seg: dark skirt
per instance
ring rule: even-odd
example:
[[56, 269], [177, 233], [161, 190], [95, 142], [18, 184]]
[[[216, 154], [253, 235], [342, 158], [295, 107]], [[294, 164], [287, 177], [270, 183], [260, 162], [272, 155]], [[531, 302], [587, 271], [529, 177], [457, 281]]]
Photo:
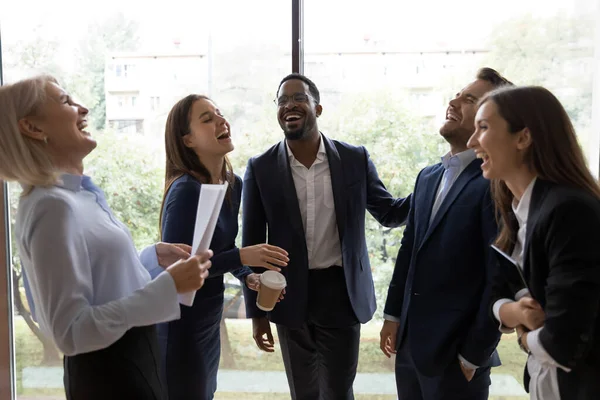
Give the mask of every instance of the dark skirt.
[[192, 307], [181, 306], [181, 319], [157, 324], [162, 368], [163, 386], [166, 390], [169, 400], [213, 400], [217, 387], [217, 375], [220, 358], [220, 325], [223, 309], [223, 297], [222, 292], [214, 296], [208, 297], [197, 295]]
[[119, 340], [107, 348], [77, 355], [64, 357], [64, 383], [67, 400], [138, 400], [165, 400], [159, 374], [159, 356], [156, 330], [155, 326], [132, 328]]

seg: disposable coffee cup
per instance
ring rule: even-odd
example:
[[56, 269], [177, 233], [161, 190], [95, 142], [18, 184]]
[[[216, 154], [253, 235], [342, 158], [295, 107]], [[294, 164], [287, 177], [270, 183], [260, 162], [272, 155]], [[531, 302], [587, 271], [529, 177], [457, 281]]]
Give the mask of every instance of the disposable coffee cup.
[[270, 270], [260, 274], [260, 285], [257, 298], [256, 305], [260, 310], [267, 311], [273, 310], [279, 298], [282, 291], [286, 286], [287, 283], [285, 277], [281, 273]]

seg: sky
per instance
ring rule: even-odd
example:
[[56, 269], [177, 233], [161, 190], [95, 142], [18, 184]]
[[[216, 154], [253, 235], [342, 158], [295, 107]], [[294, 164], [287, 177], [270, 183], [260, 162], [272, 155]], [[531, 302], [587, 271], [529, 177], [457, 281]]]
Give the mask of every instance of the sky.
[[[145, 50], [173, 47], [173, 41], [179, 41], [181, 46], [200, 51], [205, 50], [207, 33], [212, 32], [213, 46], [230, 47], [244, 43], [251, 45], [269, 44], [288, 49], [291, 38], [291, 0], [195, 0], [170, 0], [158, 6], [146, 1], [132, 0], [105, 0], [98, 2], [75, 0], [30, 0], [26, 1], [0, 0], [0, 28], [3, 40], [12, 41], [36, 35], [56, 38], [67, 45], [74, 44], [91, 23], [119, 10], [140, 22], [140, 33]], [[480, 46], [492, 27], [506, 19], [528, 14], [539, 16], [580, 11], [598, 12], [597, 0], [505, 0], [501, 2], [478, 0], [419, 0], [415, 1], [393, 0], [304, 0], [305, 51], [347, 50], [368, 38], [393, 49], [448, 47], [466, 48]]]

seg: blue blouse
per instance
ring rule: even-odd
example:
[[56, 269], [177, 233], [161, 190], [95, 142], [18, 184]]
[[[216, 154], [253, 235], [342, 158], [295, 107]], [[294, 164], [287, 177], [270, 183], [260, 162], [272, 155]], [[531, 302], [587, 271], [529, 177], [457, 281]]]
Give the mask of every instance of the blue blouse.
[[[174, 280], [164, 270], [152, 281], [137, 252], [127, 227], [116, 219], [109, 207], [101, 190], [93, 184], [89, 177], [64, 174], [56, 185], [51, 187], [35, 187], [20, 200], [16, 220], [15, 233], [23, 268], [27, 277], [27, 289], [34, 315], [45, 335], [49, 336], [64, 355], [73, 355], [106, 348], [118, 340], [132, 327], [150, 325], [179, 318], [180, 312]], [[153, 246], [144, 250], [145, 265], [158, 265], [155, 250]]]

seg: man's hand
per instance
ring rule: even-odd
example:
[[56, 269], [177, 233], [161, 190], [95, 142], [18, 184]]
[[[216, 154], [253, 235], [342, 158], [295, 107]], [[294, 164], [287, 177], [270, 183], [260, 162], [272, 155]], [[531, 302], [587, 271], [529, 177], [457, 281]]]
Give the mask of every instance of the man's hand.
[[[248, 275], [247, 275], [245, 279], [246, 286], [250, 289], [255, 291], [259, 291], [260, 287], [260, 274], [253, 273]], [[284, 296], [286, 292], [284, 287], [279, 297], [277, 302], [279, 302], [284, 299]]]
[[[155, 246], [155, 250], [157, 255], [159, 265], [164, 268], [166, 268], [171, 265], [180, 260], [189, 258], [192, 250], [191, 246], [184, 244], [174, 244], [162, 242], [158, 242]], [[203, 259], [201, 262], [208, 261]]]
[[274, 352], [274, 340], [272, 334], [269, 320], [265, 317], [252, 318], [253, 332], [253, 337], [255, 341], [258, 348], [266, 352]]
[[288, 254], [285, 250], [279, 247], [267, 244], [260, 244], [246, 247], [240, 249], [240, 258], [243, 265], [257, 267], [262, 267], [277, 271], [282, 270], [277, 266], [285, 267], [289, 261]]
[[467, 381], [469, 381], [470, 382], [473, 378], [476, 371], [475, 369], [472, 369], [466, 366], [465, 366], [463, 362], [459, 360], [459, 362], [460, 368]]
[[380, 348], [383, 353], [389, 358], [390, 358], [392, 354], [396, 354], [396, 340], [398, 332], [400, 325], [400, 323], [395, 322], [387, 320], [384, 320], [384, 323], [380, 333]]

